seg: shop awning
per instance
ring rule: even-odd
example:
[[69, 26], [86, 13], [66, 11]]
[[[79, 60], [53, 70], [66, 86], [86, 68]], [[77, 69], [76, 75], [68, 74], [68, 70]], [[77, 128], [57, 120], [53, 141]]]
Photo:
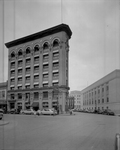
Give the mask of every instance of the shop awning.
[[39, 102], [33, 102], [31, 106], [34, 107], [39, 107]]

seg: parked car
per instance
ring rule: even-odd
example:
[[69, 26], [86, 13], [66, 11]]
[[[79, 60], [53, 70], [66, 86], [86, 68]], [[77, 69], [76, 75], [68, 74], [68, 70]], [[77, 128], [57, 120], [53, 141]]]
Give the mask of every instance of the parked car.
[[12, 108], [14, 109], [9, 110], [9, 112], [7, 113], [14, 114], [16, 113], [16, 109]]
[[103, 111], [103, 114], [106, 115], [115, 115], [115, 114], [112, 110], [108, 109], [107, 109]]
[[95, 108], [94, 113], [96, 113], [97, 115], [98, 111], [97, 108], [96, 110]]
[[0, 109], [0, 121], [3, 117], [3, 113], [4, 113], [3, 109]]
[[99, 114], [103, 114], [103, 110], [100, 110], [100, 109], [96, 112]]
[[54, 109], [48, 109], [46, 108], [42, 110], [41, 113], [41, 114], [46, 115], [56, 115], [57, 113], [58, 112]]
[[35, 114], [35, 111], [31, 109], [28, 109], [24, 110], [20, 110], [22, 111], [19, 113], [24, 114], [30, 115]]

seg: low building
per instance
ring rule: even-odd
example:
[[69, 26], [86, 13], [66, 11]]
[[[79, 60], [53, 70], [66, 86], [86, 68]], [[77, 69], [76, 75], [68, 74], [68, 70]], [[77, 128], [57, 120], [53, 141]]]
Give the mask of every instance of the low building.
[[83, 107], [83, 109], [88, 110], [93, 110], [98, 109], [102, 110], [106, 109], [110, 109], [116, 113], [120, 113], [120, 70], [116, 70], [112, 72], [99, 80], [86, 88], [81, 91], [82, 95]]
[[0, 108], [4, 109], [6, 112], [7, 108], [7, 82], [3, 82], [1, 83], [0, 84]]
[[81, 109], [81, 104], [82, 106], [81, 99], [81, 91], [71, 91], [69, 95], [70, 97], [74, 97], [74, 108], [77, 109]]

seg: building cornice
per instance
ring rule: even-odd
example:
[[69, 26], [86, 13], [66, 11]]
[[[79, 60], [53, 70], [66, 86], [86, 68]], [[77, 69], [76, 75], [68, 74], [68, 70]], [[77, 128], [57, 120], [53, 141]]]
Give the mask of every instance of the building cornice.
[[28, 35], [30, 36], [23, 37], [7, 43], [5, 43], [6, 47], [8, 48], [21, 44], [31, 41], [38, 39], [43, 37], [48, 36], [52, 34], [57, 33], [62, 31], [66, 32], [70, 40], [72, 33], [72, 32], [69, 27], [69, 26], [65, 24], [61, 24], [56, 26], [55, 26], [51, 28], [44, 30], [40, 32], [38, 32], [34, 34]]

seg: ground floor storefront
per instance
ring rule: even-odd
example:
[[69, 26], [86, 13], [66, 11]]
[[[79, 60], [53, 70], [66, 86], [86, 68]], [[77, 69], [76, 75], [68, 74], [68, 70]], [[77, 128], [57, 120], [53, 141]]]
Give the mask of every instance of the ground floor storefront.
[[68, 90], [64, 89], [60, 89], [59, 91], [55, 91], [52, 89], [48, 89], [50, 90], [29, 90], [25, 91], [21, 90], [14, 91], [14, 93], [10, 91], [10, 93], [8, 90], [8, 95], [7, 108], [8, 110], [15, 109], [23, 110], [33, 108], [35, 110], [46, 108], [53, 108], [58, 109], [59, 107], [59, 111], [63, 112], [66, 111], [67, 106], [67, 102]]
[[0, 109], [3, 109], [5, 113], [7, 110], [7, 101], [5, 100], [0, 100]]

